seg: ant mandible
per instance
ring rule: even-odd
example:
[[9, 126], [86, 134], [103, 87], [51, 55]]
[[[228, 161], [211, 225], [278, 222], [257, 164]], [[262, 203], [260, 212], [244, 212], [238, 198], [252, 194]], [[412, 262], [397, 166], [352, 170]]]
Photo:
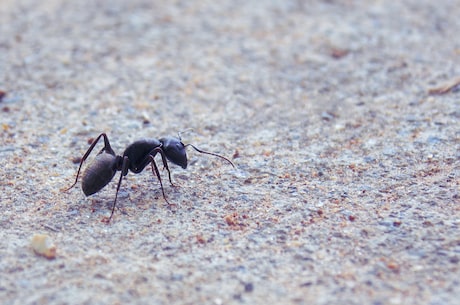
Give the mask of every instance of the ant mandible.
[[81, 159], [80, 163], [74, 183], [63, 191], [68, 191], [76, 185], [83, 164], [90, 154], [100, 139], [104, 138], [104, 146], [89, 166], [84, 171], [82, 175], [82, 189], [85, 195], [89, 196], [99, 191], [107, 185], [113, 178], [117, 171], [121, 171], [112, 208], [111, 214], [107, 222], [110, 222], [115, 210], [117, 198], [123, 177], [130, 171], [136, 174], [142, 172], [147, 165], [151, 163], [152, 171], [157, 176], [164, 199], [169, 204], [164, 191], [162, 182], [158, 168], [154, 159], [157, 154], [160, 154], [164, 168], [168, 171], [168, 177], [172, 186], [171, 174], [168, 165], [167, 160], [186, 169], [187, 165], [186, 147], [190, 146], [200, 153], [216, 156], [226, 161], [235, 168], [235, 165], [228, 159], [218, 154], [201, 150], [191, 144], [184, 145], [181, 141], [180, 134], [176, 137], [167, 137], [159, 139], [143, 139], [135, 141], [126, 148], [122, 156], [115, 154], [105, 133], [101, 133], [92, 143]]

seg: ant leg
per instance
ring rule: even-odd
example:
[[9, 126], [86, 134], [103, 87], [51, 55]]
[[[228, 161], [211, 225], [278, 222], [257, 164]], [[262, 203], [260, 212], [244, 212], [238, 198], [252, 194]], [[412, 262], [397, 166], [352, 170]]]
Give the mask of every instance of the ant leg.
[[161, 177], [157, 166], [153, 156], [150, 155], [152, 171], [152, 173], [156, 174], [157, 177], [159, 181], [161, 190], [163, 195], [164, 200], [170, 205], [170, 204], [165, 195], [164, 189], [162, 183]]
[[102, 136], [103, 138], [104, 136], [104, 145], [103, 149], [99, 152], [99, 154], [104, 151], [106, 151], [110, 154], [115, 155], [115, 154], [111, 147], [107, 136], [105, 133], [101, 133], [92, 143], [91, 145], [83, 156], [80, 162], [80, 163], [74, 183], [69, 187], [65, 189], [61, 190], [65, 192], [69, 190], [75, 186], [78, 180], [81, 171], [82, 165], [84, 162], [88, 157]]
[[112, 209], [111, 214], [108, 220], [107, 219], [107, 224], [112, 219], [116, 205], [117, 198], [118, 194], [121, 184], [123, 177], [127, 175], [129, 167], [129, 161], [128, 157], [125, 156], [123, 159], [122, 167], [121, 168], [121, 172], [117, 187], [116, 192], [115, 198], [114, 200]]
[[[158, 152], [161, 156], [164, 168], [165, 169], [168, 171], [168, 177], [171, 185], [174, 186], [176, 186], [172, 183], [171, 174], [168, 165], [166, 157], [161, 147], [158, 147], [154, 149], [149, 153], [149, 159], [150, 157], [152, 161], [154, 157]], [[156, 164], [155, 165], [156, 167]]]
[[171, 175], [168, 165], [167, 160], [163, 151], [164, 150], [159, 150], [159, 152], [161, 156], [164, 168], [166, 169], [168, 173], [168, 177], [171, 185], [174, 186], [175, 186], [172, 181], [171, 176]]

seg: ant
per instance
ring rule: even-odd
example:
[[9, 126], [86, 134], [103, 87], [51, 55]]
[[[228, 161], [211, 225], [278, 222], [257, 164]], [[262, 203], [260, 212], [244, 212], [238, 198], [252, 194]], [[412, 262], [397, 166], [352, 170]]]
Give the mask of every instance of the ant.
[[122, 155], [117, 155], [111, 147], [108, 137], [105, 133], [101, 133], [92, 143], [81, 159], [80, 163], [74, 183], [63, 191], [68, 191], [76, 185], [83, 164], [101, 138], [104, 140], [104, 146], [89, 166], [84, 171], [82, 175], [82, 189], [85, 195], [89, 196], [99, 191], [107, 185], [113, 178], [117, 171], [121, 171], [112, 208], [111, 214], [107, 222], [110, 222], [114, 212], [119, 191], [123, 177], [127, 175], [129, 171], [136, 174], [141, 173], [148, 164], [151, 164], [153, 174], [157, 176], [164, 199], [169, 204], [164, 191], [162, 182], [158, 168], [154, 159], [157, 154], [160, 154], [164, 168], [168, 171], [168, 177], [172, 186], [171, 174], [168, 165], [167, 160], [186, 169], [187, 165], [186, 147], [190, 146], [200, 153], [216, 156], [226, 161], [235, 169], [235, 165], [228, 159], [218, 154], [201, 150], [191, 144], [184, 145], [181, 141], [180, 132], [177, 137], [168, 137], [157, 139], [143, 139], [135, 141], [126, 148]]

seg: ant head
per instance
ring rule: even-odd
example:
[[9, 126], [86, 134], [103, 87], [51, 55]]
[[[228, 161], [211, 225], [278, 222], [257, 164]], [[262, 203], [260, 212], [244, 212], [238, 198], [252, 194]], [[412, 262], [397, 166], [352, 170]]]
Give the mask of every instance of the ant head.
[[187, 166], [187, 159], [185, 145], [181, 142], [180, 138], [170, 137], [165, 138], [158, 139], [162, 144], [162, 149], [167, 159], [175, 164], [181, 166], [184, 170]]

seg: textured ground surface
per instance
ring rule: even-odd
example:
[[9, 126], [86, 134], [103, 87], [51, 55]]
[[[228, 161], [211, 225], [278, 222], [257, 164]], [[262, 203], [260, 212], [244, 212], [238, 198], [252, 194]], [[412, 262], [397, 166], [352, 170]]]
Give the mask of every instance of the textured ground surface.
[[[0, 298], [2, 304], [455, 304], [460, 296], [460, 217], [459, 188], [460, 164], [460, 91], [454, 86], [442, 94], [429, 94], [429, 90], [448, 85], [460, 75], [460, 1], [175, 1], [128, 1], [0, 0], [0, 90], [7, 93], [0, 102], [0, 142]], [[176, 187], [171, 187], [163, 171], [166, 197], [177, 206], [168, 207], [150, 170], [138, 175], [129, 174], [121, 187], [117, 211], [109, 226], [101, 221], [109, 215], [117, 183], [86, 199], [79, 185], [65, 194], [58, 190], [72, 184], [78, 165], [73, 162], [85, 152], [91, 139], [106, 131], [117, 153], [137, 138], [173, 135], [186, 129], [182, 141], [230, 157], [237, 166], [237, 170], [218, 159], [189, 151], [189, 169], [170, 165]], [[34, 254], [29, 245], [34, 233], [47, 233], [57, 244], [57, 257], [53, 261]]]

